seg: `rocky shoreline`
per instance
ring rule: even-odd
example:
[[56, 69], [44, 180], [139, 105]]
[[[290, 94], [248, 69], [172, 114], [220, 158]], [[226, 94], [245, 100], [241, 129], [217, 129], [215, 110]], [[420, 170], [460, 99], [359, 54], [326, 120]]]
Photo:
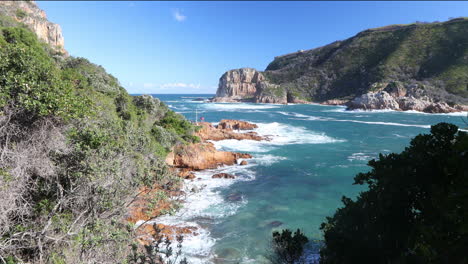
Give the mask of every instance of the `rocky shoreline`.
[[[193, 143], [188, 145], [182, 144], [177, 145], [173, 149], [167, 156], [165, 162], [169, 166], [171, 171], [183, 179], [193, 181], [198, 179], [194, 173], [210, 169], [215, 169], [224, 166], [236, 165], [243, 166], [249, 164], [246, 160], [254, 157], [249, 154], [217, 150], [211, 141], [217, 141], [229, 139], [242, 140], [253, 140], [257, 141], [270, 140], [268, 137], [258, 135], [257, 133], [249, 130], [257, 128], [257, 124], [236, 120], [222, 120], [216, 125], [206, 122], [200, 122], [196, 124], [201, 128], [194, 134], [202, 140], [198, 143]], [[152, 202], [156, 196], [162, 193], [183, 203], [183, 196], [187, 194], [182, 191], [181, 187], [179, 191], [166, 191], [159, 187], [150, 188], [146, 187], [140, 189], [136, 197], [129, 207], [127, 221], [137, 226], [137, 240], [143, 245], [147, 245], [161, 238], [175, 239], [179, 235], [198, 235], [197, 228], [192, 226], [166, 225], [161, 223], [157, 223], [158, 216], [162, 215], [169, 210], [173, 209], [171, 201], [159, 201], [156, 205]], [[216, 173], [210, 177], [216, 179], [234, 179], [236, 176], [226, 173]]]
[[447, 113], [468, 111], [468, 105], [452, 103], [437, 99], [428, 92], [428, 88], [423, 85], [415, 83], [408, 85], [398, 81], [388, 82], [378, 82], [371, 85], [371, 91], [348, 99], [330, 99], [325, 101], [311, 102], [299, 97], [296, 93], [289, 92], [279, 86], [268, 81], [263, 73], [251, 68], [242, 68], [226, 72], [220, 79], [218, 89], [215, 97], [210, 100], [210, 102], [232, 103], [239, 103], [248, 102], [253, 103], [292, 104], [311, 104], [316, 103], [326, 105], [342, 105], [347, 107], [347, 110], [361, 109], [366, 110], [381, 110], [386, 109], [400, 111], [406, 111], [410, 110], [428, 113]]

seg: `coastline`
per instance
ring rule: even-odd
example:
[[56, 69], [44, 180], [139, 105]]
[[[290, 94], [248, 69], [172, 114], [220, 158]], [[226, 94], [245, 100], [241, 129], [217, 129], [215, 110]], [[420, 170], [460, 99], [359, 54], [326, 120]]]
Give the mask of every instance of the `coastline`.
[[[146, 215], [142, 213], [148, 211], [148, 201], [143, 198], [134, 202], [133, 209], [130, 209], [128, 221], [134, 224], [138, 235], [137, 239], [141, 245], [147, 245], [161, 238], [167, 238], [174, 241], [177, 235], [185, 236], [182, 244], [184, 256], [189, 258], [190, 263], [205, 263], [218, 257], [212, 251], [215, 241], [210, 235], [208, 226], [220, 216], [205, 214], [204, 210], [211, 206], [219, 206], [225, 208], [220, 211], [222, 216], [234, 214], [236, 210], [246, 202], [241, 194], [232, 194], [226, 200], [219, 196], [215, 189], [228, 186], [239, 181], [249, 181], [255, 178], [254, 172], [249, 169], [256, 165], [249, 163], [256, 158], [245, 152], [241, 153], [228, 151], [221, 151], [215, 142], [224, 140], [249, 141], [270, 141], [267, 136], [260, 136], [252, 130], [259, 127], [255, 124], [236, 120], [222, 120], [216, 125], [205, 122], [199, 122], [200, 130], [194, 134], [200, 137], [202, 142], [176, 147], [168, 155], [165, 162], [170, 166], [172, 172], [177, 174], [182, 180], [179, 192], [168, 193], [170, 200], [177, 200], [182, 205], [170, 214], [164, 213], [168, 206], [167, 202], [159, 203], [152, 212], [153, 216]], [[142, 195], [154, 196], [156, 192], [147, 190], [139, 190]]]

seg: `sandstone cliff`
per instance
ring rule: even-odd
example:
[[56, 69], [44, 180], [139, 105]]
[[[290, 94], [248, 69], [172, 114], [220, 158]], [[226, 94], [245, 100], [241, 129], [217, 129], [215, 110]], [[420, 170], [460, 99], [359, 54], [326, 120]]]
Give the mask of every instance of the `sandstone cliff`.
[[468, 104], [468, 18], [457, 18], [445, 22], [425, 23], [417, 23], [406, 25], [394, 25], [366, 30], [348, 39], [310, 50], [304, 50], [276, 57], [267, 67], [265, 71], [258, 71], [248, 68], [249, 72], [261, 77], [249, 83], [248, 95], [242, 94], [243, 80], [229, 77], [246, 69], [231, 70], [221, 77], [215, 101], [246, 101], [264, 103], [315, 102], [329, 104], [347, 104], [349, 108], [412, 110], [431, 112], [451, 112], [466, 109]]
[[38, 7], [35, 1], [0, 1], [0, 13], [5, 16], [14, 18], [16, 21], [25, 25], [37, 35], [39, 39], [47, 43], [56, 51], [68, 57], [68, 53], [64, 47], [64, 39], [60, 25], [51, 22], [47, 20], [46, 13]]

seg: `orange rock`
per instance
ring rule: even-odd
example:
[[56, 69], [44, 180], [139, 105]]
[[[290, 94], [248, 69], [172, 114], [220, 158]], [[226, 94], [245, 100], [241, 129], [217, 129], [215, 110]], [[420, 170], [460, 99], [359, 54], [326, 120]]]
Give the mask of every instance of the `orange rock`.
[[248, 162], [244, 160], [239, 164], [242, 165], [247, 165], [248, 163]]
[[193, 173], [191, 169], [187, 168], [186, 168], [179, 170], [178, 176], [183, 178], [186, 179], [192, 179], [196, 178], [195, 174]]
[[232, 120], [224, 119], [219, 122], [218, 128], [226, 129], [243, 130], [251, 130], [259, 127], [255, 124], [244, 121], [236, 120]]
[[216, 150], [213, 144], [209, 142], [199, 143], [188, 145], [179, 145], [174, 148], [173, 160], [166, 160], [168, 164], [179, 168], [186, 168], [194, 170], [198, 170], [211, 169], [216, 168], [222, 165], [230, 165], [237, 164], [237, 160], [240, 158], [253, 158], [250, 154], [239, 153], [220, 151]]
[[[216, 127], [210, 123], [204, 122], [199, 122], [198, 124], [202, 128], [195, 134], [203, 140], [211, 140], [216, 141], [228, 139], [247, 140], [253, 140], [258, 141], [265, 140], [269, 140], [268, 138], [260, 136], [255, 132], [239, 133], [234, 131], [230, 128], [224, 128], [227, 127], [226, 123], [221, 124]], [[241, 127], [245, 127], [248, 125], [244, 125]], [[255, 124], [250, 124], [255, 126]]]
[[157, 240], [161, 238], [163, 239], [168, 238], [169, 240], [173, 240], [179, 235], [185, 236], [186, 235], [199, 235], [194, 231], [197, 231], [197, 228], [192, 226], [173, 226], [161, 224], [144, 224], [140, 226], [136, 229], [138, 240], [141, 244], [145, 245], [149, 245], [153, 241]]

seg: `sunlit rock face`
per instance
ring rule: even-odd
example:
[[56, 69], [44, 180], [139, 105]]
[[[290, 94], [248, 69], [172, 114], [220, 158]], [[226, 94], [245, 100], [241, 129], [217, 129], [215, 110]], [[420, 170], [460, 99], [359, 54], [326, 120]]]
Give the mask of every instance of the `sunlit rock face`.
[[35, 1], [0, 1], [0, 13], [7, 15], [24, 24], [34, 32], [38, 37], [40, 39], [48, 44], [58, 52], [68, 57], [68, 53], [64, 47], [64, 39], [60, 25], [51, 22], [47, 20], [46, 13], [38, 7]]

